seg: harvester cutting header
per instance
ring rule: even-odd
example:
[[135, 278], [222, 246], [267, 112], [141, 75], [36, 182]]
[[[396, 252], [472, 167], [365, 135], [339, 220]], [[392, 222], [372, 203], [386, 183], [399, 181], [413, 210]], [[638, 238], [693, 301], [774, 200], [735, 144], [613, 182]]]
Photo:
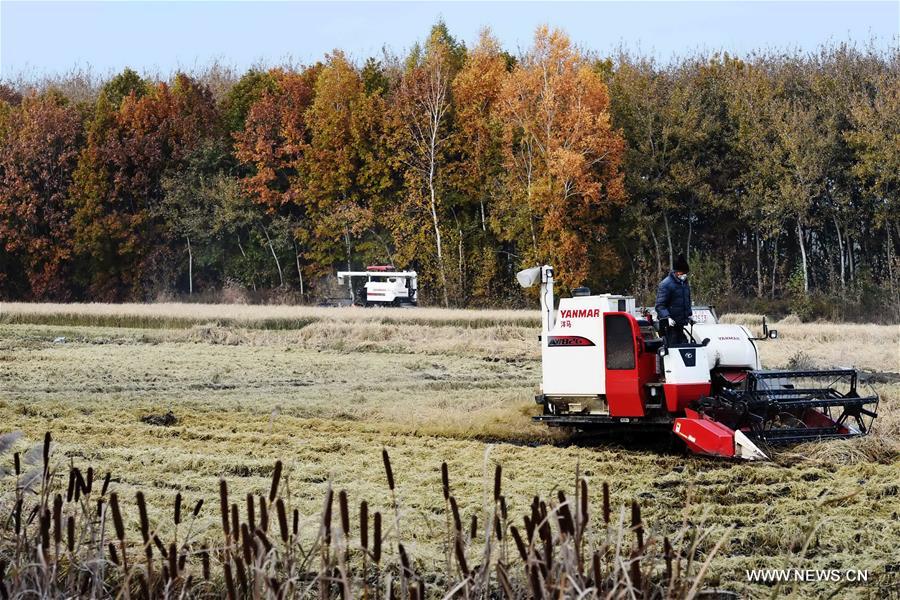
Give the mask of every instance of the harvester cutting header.
[[563, 426], [585, 431], [672, 431], [693, 453], [756, 460], [768, 458], [768, 447], [814, 440], [842, 439], [867, 434], [877, 414], [878, 397], [874, 393], [860, 394], [857, 370], [852, 369], [772, 371], [762, 369], [755, 341], [778, 335], [764, 328], [764, 338], [756, 338], [744, 326], [719, 323], [711, 309], [704, 322], [691, 324], [687, 342], [673, 342], [659, 336], [651, 311], [637, 308], [633, 297], [607, 294], [593, 295], [585, 288], [577, 288], [573, 297], [560, 299], [558, 311], [554, 309], [553, 268], [547, 265], [518, 272], [517, 279], [524, 288], [540, 283], [541, 314], [542, 386], [536, 401], [543, 406], [543, 414], [534, 418], [551, 426]]

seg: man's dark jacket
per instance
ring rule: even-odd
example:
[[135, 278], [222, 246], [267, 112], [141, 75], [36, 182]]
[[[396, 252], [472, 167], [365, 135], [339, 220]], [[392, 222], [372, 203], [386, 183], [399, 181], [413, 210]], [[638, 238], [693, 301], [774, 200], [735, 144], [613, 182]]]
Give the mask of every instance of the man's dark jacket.
[[674, 272], [670, 272], [668, 276], [660, 282], [657, 293], [655, 307], [657, 315], [657, 319], [661, 321], [668, 318], [672, 318], [676, 324], [684, 326], [688, 323], [688, 319], [692, 316], [690, 287], [687, 281], [681, 281], [675, 276]]

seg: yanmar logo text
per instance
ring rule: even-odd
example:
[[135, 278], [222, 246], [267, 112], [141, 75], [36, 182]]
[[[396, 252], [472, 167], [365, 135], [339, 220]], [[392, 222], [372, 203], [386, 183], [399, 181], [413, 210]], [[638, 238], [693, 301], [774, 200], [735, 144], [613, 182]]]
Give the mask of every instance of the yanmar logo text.
[[564, 310], [560, 310], [560, 318], [566, 319], [575, 318], [594, 318], [599, 317], [601, 313], [600, 309], [566, 309]]

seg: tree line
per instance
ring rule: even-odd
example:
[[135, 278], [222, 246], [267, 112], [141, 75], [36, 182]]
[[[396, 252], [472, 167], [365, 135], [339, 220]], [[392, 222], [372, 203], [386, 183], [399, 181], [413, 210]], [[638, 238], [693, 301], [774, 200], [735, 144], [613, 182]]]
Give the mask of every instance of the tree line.
[[762, 52], [741, 58], [720, 54], [683, 57], [665, 64], [623, 50], [607, 58], [574, 46], [563, 31], [541, 26], [528, 50], [510, 55], [486, 29], [472, 47], [464, 46], [440, 22], [404, 56], [387, 55], [356, 64], [337, 49], [313, 65], [250, 69], [238, 78], [179, 73], [165, 81], [126, 70], [93, 87], [72, 78], [0, 85], [0, 297], [33, 300], [146, 301], [168, 295], [209, 297], [224, 289], [310, 302], [338, 294], [333, 272], [384, 263], [419, 270], [423, 301], [444, 306], [514, 306], [529, 303], [514, 283], [515, 270], [543, 262], [553, 263], [564, 286], [633, 293], [645, 300], [679, 253], [690, 257], [695, 288], [703, 300], [733, 307], [839, 317], [898, 318], [900, 217], [900, 52], [831, 44], [813, 53]]

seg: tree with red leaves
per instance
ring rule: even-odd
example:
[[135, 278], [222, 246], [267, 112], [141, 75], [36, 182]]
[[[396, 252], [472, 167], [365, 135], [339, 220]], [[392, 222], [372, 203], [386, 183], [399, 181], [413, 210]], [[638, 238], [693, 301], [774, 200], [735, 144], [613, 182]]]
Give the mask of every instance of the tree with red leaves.
[[[72, 250], [71, 208], [68, 204], [68, 190], [77, 162], [82, 140], [81, 117], [78, 110], [62, 97], [52, 92], [44, 95], [27, 97], [7, 114], [3, 135], [0, 139], [0, 243], [8, 254], [16, 257], [19, 278], [27, 288], [22, 290], [22, 295], [33, 300], [68, 300], [73, 291], [70, 285]], [[0, 280], [0, 284], [10, 285], [14, 282]]]

